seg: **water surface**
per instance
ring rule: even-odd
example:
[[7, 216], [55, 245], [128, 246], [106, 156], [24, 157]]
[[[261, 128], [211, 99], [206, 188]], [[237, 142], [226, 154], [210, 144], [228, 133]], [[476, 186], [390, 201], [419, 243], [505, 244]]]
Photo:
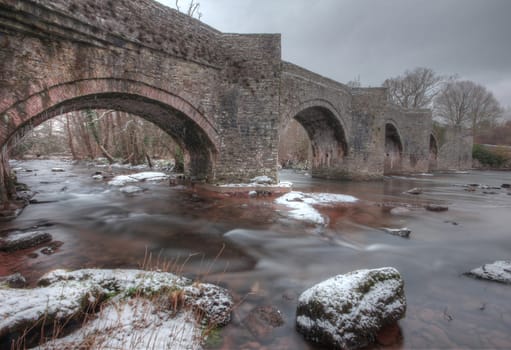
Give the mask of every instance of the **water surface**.
[[[342, 193], [361, 199], [356, 203], [317, 208], [327, 219], [327, 225], [316, 225], [292, 219], [287, 215], [287, 209], [274, 203], [275, 197], [226, 196], [163, 183], [141, 183], [144, 193], [127, 195], [103, 181], [93, 180], [91, 176], [97, 169], [69, 162], [34, 160], [13, 164], [23, 168], [18, 174], [19, 181], [26, 183], [39, 193], [35, 197], [39, 204], [29, 205], [15, 221], [0, 224], [0, 230], [38, 226], [64, 243], [53, 255], [40, 254], [40, 248], [10, 254], [0, 253], [0, 275], [21, 272], [33, 284], [43, 273], [56, 268], [76, 269], [87, 267], [113, 268], [118, 267], [160, 266], [196, 278], [220, 284], [231, 289], [238, 304], [232, 323], [223, 330], [223, 348], [248, 348], [258, 343], [242, 325], [242, 321], [255, 306], [273, 305], [282, 311], [286, 323], [264, 345], [271, 349], [322, 349], [305, 341], [294, 330], [294, 314], [297, 298], [303, 290], [329, 277], [357, 269], [393, 266], [403, 274], [408, 305], [406, 317], [399, 322], [404, 339], [390, 348], [503, 348], [511, 348], [511, 286], [467, 278], [463, 273], [482, 264], [511, 258], [511, 196], [506, 189], [484, 189], [468, 192], [463, 185], [474, 183], [497, 187], [504, 183], [511, 183], [511, 174], [506, 172], [473, 171], [468, 173], [427, 175], [411, 177], [391, 177], [376, 182], [343, 182], [312, 179], [306, 174], [289, 171], [281, 171], [281, 180], [293, 181], [296, 191]], [[381, 227], [408, 227], [412, 232], [409, 239], [388, 235]], [[422, 208], [427, 203], [446, 204], [450, 210], [440, 213], [428, 212]], [[390, 213], [391, 206], [409, 206], [410, 214], [397, 216]], [[423, 187], [423, 194], [415, 196], [403, 193], [414, 187]], [[65, 172], [51, 172], [51, 167], [63, 167]], [[37, 258], [28, 257], [35, 251]]]

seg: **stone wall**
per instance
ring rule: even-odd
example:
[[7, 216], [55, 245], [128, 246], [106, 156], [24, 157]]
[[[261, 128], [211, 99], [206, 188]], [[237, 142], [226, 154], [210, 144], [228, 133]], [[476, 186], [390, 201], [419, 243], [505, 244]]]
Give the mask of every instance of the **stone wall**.
[[470, 130], [454, 127], [447, 127], [435, 133], [439, 148], [438, 150], [437, 169], [435, 170], [443, 171], [464, 170], [472, 168], [472, 159], [473, 137]]
[[405, 110], [395, 106], [389, 106], [385, 115], [385, 124], [392, 124], [397, 130], [402, 146], [402, 150], [400, 168], [390, 172], [392, 173], [412, 173], [429, 172], [429, 167], [430, 137], [432, 133], [432, 118], [430, 110]]
[[380, 146], [379, 141], [381, 131], [377, 128], [385, 105], [385, 89], [352, 89], [345, 85], [319, 75], [287, 62], [282, 63], [280, 111], [280, 129], [283, 130], [292, 118], [300, 122], [309, 134], [313, 150], [312, 169], [313, 176], [327, 178], [350, 179], [365, 179], [382, 177], [381, 160], [381, 155], [374, 152]]

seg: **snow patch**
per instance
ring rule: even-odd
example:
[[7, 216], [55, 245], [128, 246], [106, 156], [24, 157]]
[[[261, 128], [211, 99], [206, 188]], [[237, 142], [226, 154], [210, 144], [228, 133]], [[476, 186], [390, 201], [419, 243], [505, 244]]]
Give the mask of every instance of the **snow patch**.
[[86, 324], [80, 329], [65, 337], [51, 341], [34, 349], [40, 350], [69, 349], [79, 349], [86, 338], [94, 341], [92, 348], [103, 349], [181, 349], [185, 350], [200, 349], [201, 329], [195, 324], [193, 312], [187, 311], [182, 312], [174, 316], [157, 309], [153, 303], [143, 298], [135, 298], [127, 302], [109, 305], [101, 310], [96, 318]]
[[265, 175], [263, 176], [259, 176], [255, 177], [250, 180], [252, 183], [261, 184], [271, 184], [275, 181], [273, 179]]
[[222, 187], [232, 187], [236, 188], [245, 187], [255, 187], [276, 188], [291, 188], [293, 184], [291, 183], [293, 182], [284, 181], [276, 184], [256, 183], [257, 182], [246, 183], [242, 183], [222, 184], [217, 186]]
[[161, 172], [143, 172], [127, 175], [123, 175], [115, 176], [112, 180], [108, 182], [109, 185], [114, 186], [124, 186], [128, 183], [132, 183], [142, 181], [161, 181], [166, 180], [170, 177], [166, 174]]
[[486, 264], [478, 268], [472, 270], [467, 274], [474, 277], [507, 284], [511, 284], [511, 260], [500, 260], [490, 264]]
[[326, 221], [325, 217], [318, 212], [313, 206], [318, 206], [339, 203], [353, 203], [359, 200], [355, 197], [341, 194], [323, 193], [307, 193], [292, 191], [281, 196], [275, 200], [275, 203], [286, 206], [291, 209], [289, 214], [292, 218], [309, 222], [320, 225], [324, 225]]

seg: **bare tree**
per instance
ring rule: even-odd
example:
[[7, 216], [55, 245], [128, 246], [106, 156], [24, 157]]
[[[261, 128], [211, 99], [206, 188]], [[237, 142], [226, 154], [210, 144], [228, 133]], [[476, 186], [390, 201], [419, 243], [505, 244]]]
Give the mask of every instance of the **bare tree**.
[[353, 79], [347, 82], [346, 85], [351, 88], [360, 88], [362, 86], [360, 78], [360, 75], [359, 75]]
[[451, 125], [469, 127], [474, 133], [478, 127], [484, 124], [493, 123], [498, 117], [502, 115], [503, 110], [493, 94], [483, 86], [470, 81], [451, 80], [445, 83], [441, 91], [435, 99], [434, 104], [435, 114]]
[[185, 13], [191, 17], [194, 17], [200, 20], [202, 17], [202, 13], [199, 11], [200, 7], [200, 3], [193, 0], [190, 0], [187, 10], [185, 12], [181, 10], [180, 1], [181, 0], [175, 0], [175, 8], [179, 11]]
[[433, 99], [438, 92], [444, 79], [444, 77], [437, 75], [431, 68], [419, 67], [411, 71], [407, 70], [404, 74], [384, 81], [383, 86], [388, 88], [389, 95], [393, 102], [399, 106], [413, 109], [430, 107]]

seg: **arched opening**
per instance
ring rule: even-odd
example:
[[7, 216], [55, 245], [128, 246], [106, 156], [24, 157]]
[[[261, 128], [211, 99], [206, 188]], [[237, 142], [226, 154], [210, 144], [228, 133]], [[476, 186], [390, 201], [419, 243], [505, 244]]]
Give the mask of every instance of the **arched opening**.
[[[343, 166], [343, 160], [347, 154], [348, 150], [344, 129], [341, 123], [334, 113], [328, 108], [321, 106], [306, 107], [293, 116], [293, 119], [301, 125], [307, 136], [310, 143], [310, 158], [308, 161], [312, 171], [312, 175], [317, 177], [332, 178], [340, 177], [344, 171]], [[282, 133], [280, 143], [286, 142], [292, 135]], [[299, 147], [305, 152], [309, 153], [309, 148], [303, 145], [303, 142], [298, 142]], [[289, 131], [291, 122], [286, 126]]]
[[38, 158], [45, 159], [59, 158], [80, 161], [85, 160], [102, 165], [112, 165], [116, 167], [157, 168], [178, 173], [183, 173], [183, 153], [180, 147], [169, 134], [154, 124], [138, 116], [112, 110], [88, 110], [70, 112], [47, 120], [31, 130], [24, 129], [24, 135], [17, 134], [12, 138], [9, 151], [9, 159], [26, 160]]
[[384, 174], [392, 174], [401, 171], [402, 163], [402, 159], [403, 147], [400, 136], [398, 132], [396, 127], [390, 123], [385, 124], [385, 146], [384, 169]]
[[291, 119], [283, 131], [280, 138], [278, 153], [279, 159], [279, 165], [283, 168], [291, 169], [306, 170], [310, 168], [312, 156], [311, 143], [308, 134], [300, 123], [294, 119]]
[[436, 170], [437, 166], [438, 148], [437, 140], [433, 134], [430, 135], [429, 150], [429, 171], [431, 171]]
[[17, 135], [22, 135], [42, 123], [54, 117], [75, 111], [98, 110], [112, 110], [138, 116], [154, 124], [166, 133], [171, 136], [183, 151], [184, 155], [184, 174], [195, 180], [214, 180], [214, 166], [217, 150], [211, 138], [200, 125], [183, 111], [162, 101], [151, 99], [137, 94], [115, 93], [98, 93], [73, 98], [62, 101], [36, 114], [17, 127], [11, 134], [9, 140], [15, 139]]

